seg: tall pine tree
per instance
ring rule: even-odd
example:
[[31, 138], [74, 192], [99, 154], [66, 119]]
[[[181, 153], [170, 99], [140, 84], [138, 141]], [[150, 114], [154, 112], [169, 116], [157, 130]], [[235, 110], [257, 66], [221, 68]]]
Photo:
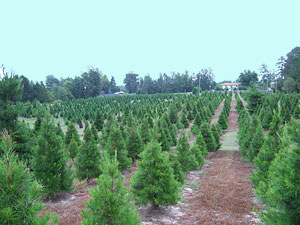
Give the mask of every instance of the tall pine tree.
[[70, 168], [68, 168], [67, 163], [68, 158], [64, 151], [62, 139], [61, 137], [56, 135], [56, 128], [52, 119], [48, 113], [42, 123], [41, 128], [38, 134], [36, 150], [34, 152], [33, 160], [34, 162], [33, 167], [34, 173], [37, 179], [41, 181], [45, 188], [45, 192], [52, 198], [56, 192], [63, 191], [69, 191], [72, 189], [73, 179]]
[[23, 162], [19, 160], [17, 156], [13, 151], [13, 143], [7, 132], [5, 130], [2, 134], [2, 139], [0, 147], [3, 153], [0, 157], [0, 224], [6, 225], [15, 224], [34, 224], [32, 225], [50, 224], [50, 220], [52, 220], [52, 225], [57, 224], [58, 220], [58, 217], [51, 218], [51, 214], [47, 214], [42, 217], [39, 216], [41, 209], [42, 211], [43, 206], [41, 202], [43, 194], [43, 186], [38, 183], [34, 178], [33, 175]]
[[179, 199], [179, 185], [174, 176], [172, 167], [171, 167], [168, 156], [166, 152], [162, 152], [159, 144], [151, 141], [141, 155], [142, 159], [138, 164], [138, 170], [133, 176], [131, 182], [131, 186], [136, 197], [139, 202], [145, 205], [150, 202], [153, 208], [157, 208], [162, 205], [172, 205], [177, 203]]
[[133, 202], [132, 202], [128, 188], [124, 186], [124, 178], [118, 169], [118, 163], [116, 159], [110, 160], [108, 155], [106, 156], [102, 164], [102, 169], [103, 173], [96, 181], [99, 185], [90, 190], [91, 199], [87, 204], [85, 210], [81, 214], [83, 218], [82, 224], [87, 225], [92, 225], [96, 224], [101, 225], [105, 225], [109, 224], [112, 225], [116, 224], [123, 225], [136, 225], [140, 222], [137, 209]]

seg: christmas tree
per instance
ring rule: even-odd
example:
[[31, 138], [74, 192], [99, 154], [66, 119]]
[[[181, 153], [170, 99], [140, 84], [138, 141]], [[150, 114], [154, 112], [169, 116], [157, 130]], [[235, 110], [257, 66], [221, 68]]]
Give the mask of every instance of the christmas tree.
[[185, 132], [182, 132], [177, 145], [176, 148], [176, 149], [178, 153], [179, 162], [180, 162], [183, 172], [185, 173], [191, 170], [196, 169], [199, 167], [199, 166], [194, 154], [192, 152], [189, 145]]
[[95, 120], [94, 124], [97, 130], [100, 131], [102, 130], [104, 125], [104, 121], [102, 115], [100, 111], [98, 111], [96, 116], [96, 120]]
[[171, 166], [174, 172], [174, 176], [176, 181], [180, 183], [178, 184], [183, 184], [184, 182], [184, 173], [181, 167], [181, 165], [178, 159], [178, 155], [175, 151], [171, 150], [169, 156], [169, 160], [171, 164]]
[[125, 142], [122, 136], [120, 129], [116, 126], [112, 127], [110, 132], [109, 135], [108, 140], [106, 144], [105, 149], [107, 150], [111, 157], [113, 157], [116, 151], [117, 153], [117, 159], [119, 163], [119, 169], [122, 170], [126, 169], [127, 168], [131, 165], [132, 160], [128, 157], [128, 153], [126, 149]]
[[143, 144], [139, 135], [136, 131], [132, 128], [129, 133], [129, 136], [126, 144], [126, 148], [128, 153], [128, 158], [129, 156], [132, 160], [132, 161], [139, 157], [138, 156], [143, 150]]
[[76, 171], [76, 177], [80, 180], [84, 180], [85, 178], [89, 182], [90, 179], [97, 177], [100, 175], [100, 164], [101, 156], [100, 151], [97, 146], [90, 129], [86, 127], [85, 132], [85, 139], [84, 143], [80, 146], [79, 151], [77, 154], [75, 163]]
[[217, 150], [217, 145], [211, 129], [211, 128], [207, 122], [205, 122], [201, 125], [200, 130], [206, 145], [209, 152], [212, 152]]
[[74, 136], [74, 138], [77, 142], [78, 145], [80, 145], [80, 139], [77, 131], [74, 124], [73, 123], [69, 121], [68, 124], [68, 126], [65, 137], [65, 145], [68, 146], [69, 146], [70, 143], [73, 136]]
[[159, 144], [151, 141], [141, 155], [142, 160], [138, 164], [138, 170], [133, 176], [131, 182], [131, 186], [136, 197], [139, 202], [145, 205], [150, 202], [153, 208], [157, 208], [161, 205], [173, 205], [177, 203], [179, 199], [179, 191], [178, 189], [179, 185], [174, 176], [172, 168], [170, 164], [167, 152], [162, 152]]
[[36, 178], [41, 181], [45, 188], [45, 192], [52, 197], [59, 191], [69, 191], [72, 189], [73, 179], [71, 172], [67, 165], [67, 157], [64, 151], [62, 139], [61, 137], [56, 135], [56, 128], [53, 121], [47, 113], [47, 115], [42, 123], [41, 128], [38, 134], [36, 150], [34, 151], [33, 162], [34, 160], [33, 169]]
[[43, 186], [34, 179], [33, 175], [23, 162], [18, 160], [17, 155], [13, 153], [13, 143], [7, 132], [5, 130], [2, 134], [2, 138], [0, 146], [2, 153], [0, 157], [0, 224], [6, 225], [13, 224], [31, 224], [35, 225], [42, 224], [50, 224], [57, 224], [58, 220], [58, 217], [54, 217], [49, 214], [47, 214], [42, 217], [39, 216], [41, 209], [42, 211], [43, 206], [41, 202], [43, 194]]
[[140, 222], [137, 209], [131, 199], [129, 191], [124, 185], [124, 178], [118, 170], [118, 163], [116, 159], [110, 160], [107, 154], [104, 161], [103, 161], [101, 169], [103, 173], [96, 181], [99, 185], [90, 190], [91, 200], [87, 203], [86, 208], [81, 214], [83, 218], [82, 224], [87, 225], [92, 225], [96, 224], [101, 225], [111, 224], [126, 225], [134, 225]]

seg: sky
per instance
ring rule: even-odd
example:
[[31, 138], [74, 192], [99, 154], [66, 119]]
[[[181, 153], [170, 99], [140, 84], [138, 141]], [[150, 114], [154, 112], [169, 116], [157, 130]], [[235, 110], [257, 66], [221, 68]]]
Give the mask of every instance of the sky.
[[149, 75], [154, 79], [158, 78], [160, 73], [182, 72], [196, 73], [204, 68], [211, 68], [215, 75], [215, 80], [219, 82], [226, 80], [236, 80], [241, 72], [246, 69], [258, 71], [262, 63], [267, 65], [271, 69], [276, 69], [275, 64], [281, 56], [286, 56], [294, 47], [299, 46], [300, 36], [299, 24], [300, 20], [300, 0], [292, 0], [171, 0], [51, 0], [46, 1], [36, 0], [0, 0], [0, 26], [1, 30], [0, 41], [0, 65], [4, 64], [6, 71], [25, 76], [34, 81], [45, 81], [47, 74], [65, 78], [79, 76], [91, 66], [97, 68], [109, 77], [114, 76], [118, 85], [122, 84], [126, 73], [132, 71], [142, 76]]

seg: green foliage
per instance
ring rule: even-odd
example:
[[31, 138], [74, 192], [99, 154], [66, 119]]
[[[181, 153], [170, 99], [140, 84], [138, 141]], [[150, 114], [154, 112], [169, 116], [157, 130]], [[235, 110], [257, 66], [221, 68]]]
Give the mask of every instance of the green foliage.
[[255, 88], [252, 88], [250, 92], [248, 92], [248, 105], [247, 107], [250, 114], [252, 114], [256, 111], [257, 107], [261, 105], [263, 100], [263, 95], [260, 91]]
[[75, 135], [73, 135], [70, 143], [68, 147], [68, 149], [69, 155], [72, 160], [74, 160], [77, 155], [78, 151], [79, 151], [78, 146], [78, 141], [77, 143]]
[[196, 145], [202, 153], [202, 154], [204, 157], [209, 154], [208, 153], [207, 147], [205, 143], [204, 139], [201, 132], [199, 132], [196, 137], [196, 139], [194, 143], [194, 145]]
[[146, 120], [143, 120], [141, 125], [140, 128], [140, 135], [142, 140], [144, 144], [148, 143], [150, 141], [150, 137], [149, 130], [150, 126], [148, 124]]
[[111, 157], [112, 157], [116, 154], [115, 153], [117, 154], [117, 159], [119, 163], [119, 169], [122, 170], [126, 169], [127, 168], [131, 165], [132, 160], [128, 157], [128, 153], [126, 149], [125, 142], [122, 136], [121, 132], [119, 128], [115, 126], [116, 127], [112, 127], [109, 135], [108, 140], [106, 144], [105, 149], [107, 150]]
[[178, 118], [177, 111], [174, 105], [171, 105], [169, 108], [168, 112], [169, 114], [169, 118], [171, 122], [172, 123], [174, 124], [178, 122]]
[[70, 143], [73, 136], [74, 136], [74, 138], [77, 142], [78, 146], [80, 143], [80, 139], [77, 131], [73, 123], [72, 122], [68, 122], [68, 126], [65, 137], [65, 145], [68, 146], [69, 146]]
[[33, 137], [32, 130], [26, 125], [22, 122], [18, 122], [17, 124], [16, 131], [11, 135], [15, 143], [14, 146], [14, 150], [18, 155], [19, 159], [24, 160], [22, 161], [26, 163], [28, 165], [32, 158], [32, 154], [34, 147], [33, 148], [35, 141]]
[[168, 156], [166, 152], [162, 152], [159, 144], [151, 141], [141, 155], [142, 160], [137, 163], [138, 170], [133, 176], [131, 182], [131, 186], [136, 197], [139, 202], [145, 205], [150, 202], [153, 208], [157, 208], [161, 205], [173, 205], [177, 203], [179, 199], [179, 191], [178, 189], [179, 185], [174, 176], [173, 172], [174, 172], [170, 164]]
[[132, 198], [129, 191], [127, 187], [124, 186], [124, 178], [118, 170], [118, 163], [116, 159], [110, 160], [107, 155], [102, 163], [101, 171], [102, 169], [103, 173], [96, 181], [99, 185], [89, 191], [91, 198], [89, 202], [87, 203], [86, 208], [81, 214], [83, 218], [82, 224], [87, 225], [105, 225], [109, 224], [113, 225], [115, 224], [124, 225], [133, 224], [131, 225], [139, 224], [140, 220], [138, 216], [138, 212], [136, 207], [132, 201]]
[[128, 157], [130, 157], [134, 162], [134, 159], [137, 159], [139, 154], [143, 151], [143, 144], [139, 135], [134, 129], [131, 129], [129, 133], [129, 136], [127, 140], [126, 147], [128, 153]]
[[94, 139], [97, 143], [99, 137], [98, 136], [98, 132], [94, 124], [91, 126], [91, 131]]
[[104, 125], [104, 121], [102, 115], [100, 111], [98, 111], [96, 117], [95, 123], [94, 123], [98, 131], [101, 131], [102, 130]]
[[254, 135], [250, 133], [249, 135], [252, 135], [253, 137], [249, 147], [246, 153], [247, 157], [248, 160], [251, 161], [256, 157], [261, 148], [263, 144], [265, 139], [264, 140], [264, 135], [262, 127], [257, 117], [254, 117], [253, 120], [254, 120], [253, 125], [254, 128], [255, 126], [255, 131]]
[[67, 165], [67, 157], [64, 151], [63, 147], [63, 143], [61, 137], [56, 135], [55, 130], [55, 126], [53, 121], [48, 114], [45, 119], [42, 123], [41, 128], [38, 134], [37, 141], [37, 145], [33, 157], [34, 164], [33, 165], [33, 169], [35, 176], [45, 187], [45, 191], [49, 196], [53, 197], [57, 191], [69, 191], [72, 189], [72, 185], [73, 181], [71, 172]]
[[64, 134], [62, 130], [59, 122], [58, 121], [56, 128], [56, 134], [62, 137], [63, 140], [64, 138]]
[[212, 131], [211, 128], [207, 122], [203, 122], [200, 128], [200, 130], [206, 145], [208, 151], [211, 152], [216, 151], [217, 149], [217, 145]]
[[275, 157], [284, 144], [279, 136], [282, 134], [281, 121], [280, 113], [274, 111], [274, 114], [269, 133], [260, 150], [256, 157], [254, 159], [254, 165], [255, 171], [252, 171], [252, 175], [250, 178], [255, 188], [255, 192], [263, 203], [264, 201], [266, 191], [267, 177], [269, 167], [272, 161]]
[[283, 142], [286, 143], [279, 151], [269, 168], [266, 187], [267, 186], [264, 200], [267, 205], [267, 209], [261, 213], [261, 218], [264, 223], [269, 224], [300, 224], [300, 217], [299, 213], [300, 207], [299, 196], [300, 192], [299, 188], [300, 184], [300, 151], [299, 144], [300, 126], [299, 122], [293, 122], [287, 126], [285, 132], [282, 136]]
[[[299, 85], [300, 81], [299, 77], [300, 69], [300, 48], [298, 47], [296, 47], [290, 51], [287, 55], [287, 59], [285, 60], [284, 65], [281, 70], [281, 72], [285, 80], [284, 82], [288, 81], [287, 85], [284, 86], [288, 88], [286, 91], [290, 90], [291, 87], [295, 87], [295, 89], [298, 93], [299, 91]], [[294, 80], [294, 84], [289, 82], [293, 80]], [[290, 84], [291, 86], [288, 85]]]
[[32, 173], [30, 171], [22, 161], [19, 161], [17, 156], [13, 151], [13, 143], [7, 132], [2, 132], [2, 140], [0, 145], [0, 149], [4, 152], [0, 157], [0, 224], [7, 225], [16, 224], [20, 224], [36, 225], [57, 224], [58, 220], [58, 217], [54, 217], [49, 214], [45, 215], [42, 219], [38, 216], [43, 207], [41, 201], [43, 194], [43, 186], [38, 183], [33, 177]]
[[181, 122], [184, 126], [186, 129], [189, 125], [189, 121], [186, 116], [185, 114], [182, 114], [181, 118]]
[[246, 70], [240, 74], [238, 80], [240, 83], [241, 81], [241, 86], [245, 86], [248, 87], [254, 84], [258, 81], [258, 76], [256, 72], [248, 70]]
[[213, 124], [211, 127], [212, 132], [215, 139], [216, 145], [216, 149], [219, 149], [221, 147], [220, 136], [221, 135], [219, 131], [219, 124], [215, 125]]
[[136, 93], [138, 87], [138, 83], [137, 79], [138, 75], [139, 74], [129, 73], [127, 74], [126, 75], [126, 76], [124, 80], [124, 83], [126, 88], [129, 93]]
[[300, 208], [298, 194], [299, 196], [299, 179], [300, 181], [299, 172], [299, 156], [300, 150], [298, 146], [289, 152], [287, 149], [283, 149], [280, 153], [274, 160], [271, 165], [269, 170], [268, 183], [268, 190], [266, 194], [265, 200], [268, 204], [266, 211], [261, 213], [261, 220], [267, 224], [288, 224], [292, 225], [295, 224], [299, 224], [300, 220], [299, 213]]
[[[184, 132], [183, 131], [178, 141], [178, 145], [177, 143], [176, 149], [178, 153], [178, 159], [181, 165], [183, 172], [185, 172], [185, 173], [191, 170], [197, 169], [199, 166], [199, 165], [195, 156], [191, 150], [186, 136]], [[195, 152], [197, 152], [196, 150]]]
[[184, 173], [182, 169], [181, 165], [178, 159], [178, 154], [174, 151], [171, 150], [169, 156], [169, 160], [174, 173], [174, 177], [176, 181], [180, 184], [183, 184], [184, 182]]
[[100, 174], [100, 164], [101, 156], [100, 151], [98, 148], [89, 128], [87, 128], [85, 132], [85, 139], [84, 143], [80, 146], [79, 151], [77, 154], [75, 163], [76, 171], [76, 177], [80, 180], [82, 180], [87, 179], [88, 181], [93, 178], [98, 177]]
[[9, 102], [16, 102], [22, 99], [23, 87], [21, 83], [21, 79], [14, 75], [10, 77], [6, 75], [5, 77], [0, 80], [0, 104], [3, 106]]
[[4, 105], [0, 105], [0, 128], [3, 129], [5, 128], [6, 129], [11, 132], [14, 132], [16, 129], [17, 125], [17, 121], [18, 113], [10, 101], [8, 103]]

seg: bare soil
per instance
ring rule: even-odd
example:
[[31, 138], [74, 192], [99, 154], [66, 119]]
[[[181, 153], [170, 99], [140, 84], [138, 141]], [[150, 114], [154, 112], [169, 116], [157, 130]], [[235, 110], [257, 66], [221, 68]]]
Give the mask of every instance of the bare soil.
[[214, 115], [211, 117], [211, 121], [210, 125], [215, 124], [217, 124], [218, 120], [218, 119], [220, 116], [223, 109], [225, 99], [223, 99], [223, 100], [220, 104], [215, 111]]
[[228, 120], [228, 129], [224, 131], [223, 135], [221, 139], [222, 143], [227, 142], [231, 143], [232, 149], [221, 150], [208, 156], [208, 159], [212, 161], [207, 173], [201, 180], [201, 186], [193, 196], [193, 197], [185, 200], [186, 208], [185, 208], [187, 216], [180, 219], [178, 224], [226, 224], [230, 225], [237, 224], [255, 224], [259, 221], [256, 215], [253, 211], [254, 208], [259, 208], [252, 201], [254, 195], [251, 186], [251, 181], [247, 178], [250, 174], [249, 170], [253, 167], [252, 163], [242, 162], [240, 153], [236, 149], [237, 145], [237, 136], [226, 136], [226, 134], [236, 132], [238, 131], [238, 114], [235, 109], [236, 104], [236, 100], [233, 98]]

